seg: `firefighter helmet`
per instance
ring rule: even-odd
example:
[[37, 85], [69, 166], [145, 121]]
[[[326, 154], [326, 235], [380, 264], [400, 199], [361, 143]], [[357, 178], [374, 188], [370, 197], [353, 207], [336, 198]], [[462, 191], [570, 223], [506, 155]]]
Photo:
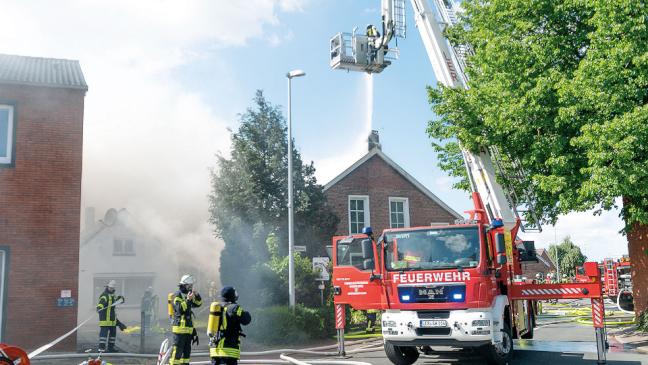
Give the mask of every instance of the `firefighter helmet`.
[[193, 285], [195, 282], [194, 278], [192, 275], [186, 274], [184, 275], [183, 275], [179, 282], [180, 285]]
[[106, 287], [113, 289], [116, 288], [116, 282], [115, 280], [111, 280], [107, 283]]
[[236, 302], [238, 299], [238, 295], [235, 288], [231, 286], [226, 286], [222, 288], [221, 292], [221, 296], [223, 300], [230, 302]]

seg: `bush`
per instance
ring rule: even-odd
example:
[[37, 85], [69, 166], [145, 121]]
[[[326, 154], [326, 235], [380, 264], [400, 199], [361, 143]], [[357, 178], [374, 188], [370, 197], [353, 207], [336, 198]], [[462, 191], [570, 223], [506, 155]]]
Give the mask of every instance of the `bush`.
[[249, 327], [243, 328], [250, 339], [258, 343], [267, 345], [288, 344], [301, 344], [316, 339], [328, 338], [331, 334], [331, 327], [334, 331], [334, 321], [332, 318], [333, 313], [332, 308], [326, 307], [316, 309], [307, 307], [300, 305], [296, 305], [294, 314], [288, 306], [276, 306], [255, 310], [252, 314], [253, 320]]

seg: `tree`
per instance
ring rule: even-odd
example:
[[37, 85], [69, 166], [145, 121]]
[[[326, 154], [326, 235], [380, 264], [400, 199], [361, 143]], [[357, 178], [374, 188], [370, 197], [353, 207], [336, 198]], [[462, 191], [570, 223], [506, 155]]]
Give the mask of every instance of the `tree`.
[[546, 222], [554, 222], [559, 214], [593, 209], [597, 212], [615, 207], [620, 196], [623, 200], [621, 215], [625, 222], [633, 271], [635, 306], [639, 312], [648, 306], [648, 161], [648, 37], [645, 0], [551, 0], [529, 1], [505, 0], [470, 0], [465, 3], [466, 13], [459, 24], [447, 30], [452, 43], [471, 46], [474, 51], [467, 61], [470, 90], [429, 89], [429, 98], [439, 119], [429, 122], [428, 134], [434, 139], [433, 146], [440, 155], [441, 166], [455, 176], [463, 176], [462, 187], [467, 186], [461, 169], [458, 139], [464, 147], [476, 152], [483, 146], [495, 146], [502, 153], [504, 170], [509, 170], [515, 161], [527, 175], [518, 181], [506, 181], [517, 194], [528, 188], [534, 197], [536, 212]]
[[[271, 253], [268, 248], [267, 239], [272, 233], [278, 237], [277, 255], [287, 256], [287, 145], [286, 124], [279, 108], [270, 104], [261, 91], [257, 91], [253, 106], [240, 116], [240, 126], [237, 132], [232, 134], [232, 144], [231, 157], [218, 156], [217, 168], [212, 171], [212, 191], [209, 197], [210, 222], [214, 225], [216, 235], [225, 240], [225, 248], [221, 255], [221, 281], [226, 284], [236, 285], [239, 290], [254, 293], [266, 289], [273, 273], [264, 265], [271, 260]], [[312, 163], [304, 164], [299, 153], [293, 149], [293, 174], [295, 217], [295, 243], [307, 246], [307, 253], [311, 255], [324, 254], [326, 244], [335, 231], [337, 219], [326, 204], [326, 198], [314, 175], [315, 169]]]
[[[561, 277], [575, 277], [575, 270], [576, 266], [582, 266], [587, 258], [581, 251], [580, 247], [572, 242], [571, 238], [567, 235], [559, 245], [550, 245], [548, 253], [550, 258], [556, 266], [560, 268]], [[558, 258], [558, 265], [556, 265], [556, 261]]]

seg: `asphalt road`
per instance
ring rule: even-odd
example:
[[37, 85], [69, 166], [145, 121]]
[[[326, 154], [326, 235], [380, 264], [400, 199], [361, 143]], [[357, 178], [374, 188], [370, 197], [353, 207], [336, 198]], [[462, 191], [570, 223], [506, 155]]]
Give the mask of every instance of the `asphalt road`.
[[[592, 365], [597, 364], [596, 346], [594, 340], [595, 336], [593, 328], [572, 323], [541, 325], [536, 329], [534, 341], [516, 341], [516, 350], [511, 365], [519, 364], [530, 365]], [[453, 365], [459, 364], [466, 365], [481, 365], [485, 364], [478, 354], [467, 351], [452, 350], [448, 348], [440, 348], [434, 350], [440, 350], [433, 355], [421, 356], [415, 364]], [[611, 347], [607, 354], [607, 365], [648, 365], [648, 355], [637, 353], [630, 349]], [[391, 365], [391, 362], [387, 359], [382, 351], [355, 355], [351, 360], [367, 362], [376, 365]]]

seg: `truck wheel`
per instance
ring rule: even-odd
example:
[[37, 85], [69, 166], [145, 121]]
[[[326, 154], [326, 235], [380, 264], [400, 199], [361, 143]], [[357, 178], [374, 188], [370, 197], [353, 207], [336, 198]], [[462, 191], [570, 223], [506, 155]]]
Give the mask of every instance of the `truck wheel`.
[[398, 346], [393, 345], [386, 341], [384, 345], [385, 352], [389, 360], [395, 365], [410, 365], [417, 361], [419, 353], [416, 347], [412, 347]]
[[502, 330], [503, 334], [503, 340], [501, 344], [494, 345], [492, 344], [488, 345], [484, 348], [484, 352], [488, 365], [507, 365], [511, 359], [513, 354], [513, 342], [511, 330], [510, 326], [506, 321]]

